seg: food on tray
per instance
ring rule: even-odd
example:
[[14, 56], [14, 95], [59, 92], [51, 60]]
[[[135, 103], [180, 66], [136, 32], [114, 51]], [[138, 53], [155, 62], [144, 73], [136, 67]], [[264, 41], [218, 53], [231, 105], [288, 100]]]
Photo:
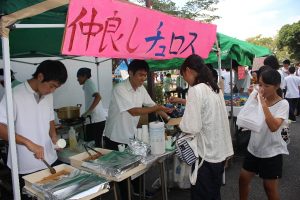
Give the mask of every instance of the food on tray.
[[59, 171], [54, 174], [48, 175], [50, 176], [45, 177], [37, 183], [40, 184], [45, 184], [50, 182], [53, 181], [59, 180], [62, 176], [69, 175], [70, 173], [71, 172], [66, 170], [63, 170]]
[[82, 161], [84, 161], [95, 160], [104, 155], [100, 153], [100, 152], [98, 153], [97, 153], [93, 155], [91, 155], [87, 158]]

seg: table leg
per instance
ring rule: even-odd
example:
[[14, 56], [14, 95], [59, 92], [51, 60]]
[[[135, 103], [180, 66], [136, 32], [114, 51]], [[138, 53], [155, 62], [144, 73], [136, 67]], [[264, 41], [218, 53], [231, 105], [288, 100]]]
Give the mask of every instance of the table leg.
[[129, 178], [131, 177], [127, 178], [128, 192], [128, 200], [131, 200], [131, 178]]
[[161, 180], [162, 194], [162, 199], [164, 200], [168, 200], [167, 187], [166, 177], [165, 172], [165, 161], [162, 161], [160, 164], [160, 176]]
[[117, 183], [115, 182], [113, 182], [114, 198], [116, 200], [118, 200], [117, 185], [116, 187]]

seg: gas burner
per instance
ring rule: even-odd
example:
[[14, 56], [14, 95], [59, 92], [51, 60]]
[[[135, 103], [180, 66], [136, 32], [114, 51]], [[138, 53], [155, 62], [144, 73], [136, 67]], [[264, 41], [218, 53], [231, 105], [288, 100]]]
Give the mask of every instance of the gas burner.
[[71, 126], [80, 124], [84, 123], [85, 119], [86, 118], [79, 117], [81, 118], [70, 119], [60, 120], [58, 121], [62, 124], [60, 125], [67, 126]]

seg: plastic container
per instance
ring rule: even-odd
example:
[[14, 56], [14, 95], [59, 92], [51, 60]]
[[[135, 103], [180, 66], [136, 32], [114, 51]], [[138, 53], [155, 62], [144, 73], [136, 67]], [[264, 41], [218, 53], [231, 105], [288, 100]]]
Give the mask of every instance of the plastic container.
[[71, 125], [69, 132], [68, 131], [69, 139], [69, 145], [70, 149], [76, 149], [78, 143], [77, 142], [76, 134], [75, 130]]
[[162, 122], [151, 122], [149, 125], [150, 140], [151, 150], [151, 154], [156, 155], [157, 155], [165, 153], [165, 134], [164, 123]]

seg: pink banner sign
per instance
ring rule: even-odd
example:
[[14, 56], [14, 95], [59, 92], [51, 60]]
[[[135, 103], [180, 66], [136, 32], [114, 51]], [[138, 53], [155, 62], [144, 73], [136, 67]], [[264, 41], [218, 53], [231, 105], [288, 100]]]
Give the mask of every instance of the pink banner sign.
[[206, 59], [216, 39], [216, 25], [202, 23], [190, 20], [174, 17], [163, 13], [126, 2], [114, 0], [71, 0], [69, 7], [62, 49], [62, 54], [69, 55], [89, 56], [115, 58], [157, 59], [185, 58], [191, 54], [197, 54]]

